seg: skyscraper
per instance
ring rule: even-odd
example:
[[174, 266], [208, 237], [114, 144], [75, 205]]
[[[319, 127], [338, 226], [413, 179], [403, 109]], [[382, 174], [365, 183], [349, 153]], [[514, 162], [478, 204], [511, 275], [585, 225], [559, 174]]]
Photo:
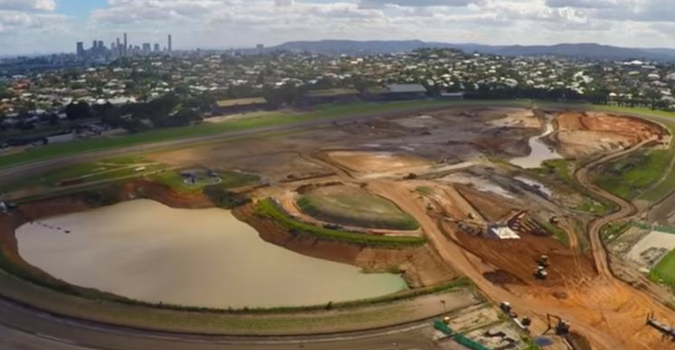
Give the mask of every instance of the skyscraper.
[[160, 44], [156, 43], [154, 45], [154, 51], [156, 52], [160, 52]]
[[256, 49], [257, 47], [258, 55], [264, 55], [264, 44], [257, 44]]
[[168, 44], [167, 49], [168, 47], [168, 52], [172, 52], [172, 36], [170, 33], [168, 36]]
[[83, 42], [77, 42], [76, 48], [77, 46], [76, 52], [78, 57], [83, 57], [85, 54], [84, 46]]
[[128, 45], [127, 38], [127, 33], [124, 33], [124, 46], [122, 54], [123, 56], [127, 56]]

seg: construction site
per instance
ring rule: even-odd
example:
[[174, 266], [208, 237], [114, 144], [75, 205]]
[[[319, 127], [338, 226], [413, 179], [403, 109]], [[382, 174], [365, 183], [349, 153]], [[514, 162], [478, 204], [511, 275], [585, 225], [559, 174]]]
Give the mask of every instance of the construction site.
[[[471, 280], [476, 289], [492, 306], [483, 304], [438, 317], [435, 327], [438, 345], [445, 349], [531, 349], [626, 350], [675, 349], [675, 330], [665, 325], [675, 323], [675, 311], [666, 306], [674, 301], [669, 291], [642, 276], [628, 284], [618, 278], [599, 235], [606, 224], [636, 215], [613, 196], [590, 183], [585, 172], [609, 156], [640, 149], [668, 147], [672, 139], [666, 127], [648, 120], [603, 113], [510, 108], [457, 108], [400, 116], [334, 122], [330, 127], [317, 127], [183, 149], [155, 152], [143, 155], [149, 164], [161, 164], [161, 169], [181, 169], [184, 187], [199, 181], [217, 184], [222, 171], [252, 174], [258, 179], [255, 185], [231, 189], [246, 195], [251, 201], [232, 210], [235, 217], [256, 229], [264, 241], [304, 255], [357, 266], [370, 273], [398, 271], [411, 289], [434, 287], [462, 276]], [[636, 266], [621, 265], [623, 271], [649, 270], [675, 246], [671, 235], [662, 239], [667, 241], [631, 248], [648, 234], [636, 228], [608, 247], [612, 254], [627, 254]], [[546, 169], [550, 160], [563, 160], [564, 166]]]

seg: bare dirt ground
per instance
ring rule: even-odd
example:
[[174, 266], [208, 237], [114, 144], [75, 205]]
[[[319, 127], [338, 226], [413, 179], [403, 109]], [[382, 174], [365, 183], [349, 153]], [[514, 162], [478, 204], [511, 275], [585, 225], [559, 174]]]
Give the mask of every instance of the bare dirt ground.
[[653, 137], [660, 139], [666, 135], [667, 131], [657, 124], [645, 122], [644, 120], [626, 117], [622, 117], [601, 113], [587, 113], [569, 112], [558, 115], [555, 120], [558, 131], [553, 137], [559, 144], [559, 152], [569, 158], [580, 158], [607, 151], [613, 151], [631, 147]]

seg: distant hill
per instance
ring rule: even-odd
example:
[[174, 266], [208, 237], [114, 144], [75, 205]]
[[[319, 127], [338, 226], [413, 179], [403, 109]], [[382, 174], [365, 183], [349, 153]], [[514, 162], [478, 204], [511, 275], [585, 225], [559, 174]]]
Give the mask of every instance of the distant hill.
[[509, 56], [539, 56], [546, 55], [587, 59], [624, 60], [675, 61], [675, 50], [659, 48], [649, 49], [626, 48], [589, 43], [530, 46], [495, 46], [476, 44], [458, 44], [434, 42], [425, 42], [417, 40], [397, 41], [362, 41], [340, 40], [323, 40], [321, 41], [295, 41], [282, 44], [271, 49], [299, 52], [308, 52], [324, 54], [378, 54], [398, 52], [406, 52], [422, 48], [452, 48], [471, 53], [472, 52]]

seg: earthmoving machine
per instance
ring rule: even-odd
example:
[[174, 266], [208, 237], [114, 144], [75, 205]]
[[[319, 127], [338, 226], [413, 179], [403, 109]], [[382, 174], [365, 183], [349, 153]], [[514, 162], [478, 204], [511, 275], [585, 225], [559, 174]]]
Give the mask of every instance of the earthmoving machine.
[[[551, 330], [554, 330], [556, 335], [560, 336], [564, 336], [569, 334], [571, 326], [571, 324], [567, 321], [558, 316], [547, 314], [548, 329], [545, 333]], [[558, 322], [554, 325], [551, 323], [552, 319]]]
[[537, 259], [537, 264], [542, 267], [547, 268], [550, 266], [549, 257], [546, 255], [542, 255], [538, 258]]
[[516, 318], [519, 316], [514, 312], [510, 303], [505, 301], [500, 304], [500, 309], [506, 314], [510, 317], [515, 319]]
[[670, 327], [665, 325], [661, 323], [655, 318], [653, 313], [651, 313], [647, 316], [647, 320], [646, 324], [662, 333], [664, 341], [667, 337], [673, 342], [675, 342], [675, 327]]
[[548, 277], [548, 273], [545, 268], [546, 267], [539, 265], [541, 266], [538, 266], [534, 274], [535, 277], [540, 280], [546, 280]]

